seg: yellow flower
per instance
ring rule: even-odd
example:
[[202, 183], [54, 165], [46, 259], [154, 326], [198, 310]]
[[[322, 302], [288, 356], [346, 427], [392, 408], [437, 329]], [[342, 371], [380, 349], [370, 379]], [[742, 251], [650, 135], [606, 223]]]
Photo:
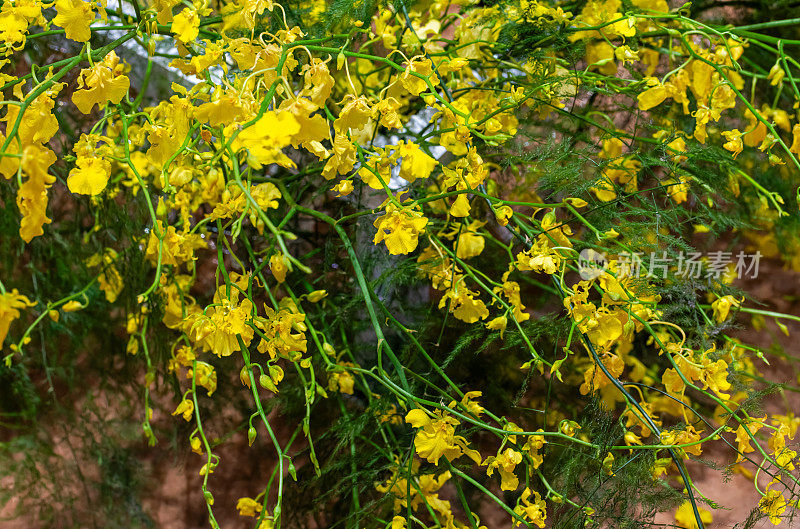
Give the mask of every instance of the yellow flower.
[[19, 44], [24, 44], [28, 29], [41, 15], [41, 4], [36, 1], [31, 1], [27, 2], [23, 1], [12, 2], [5, 2], [0, 10], [0, 42], [13, 49]]
[[124, 285], [123, 279], [115, 265], [118, 255], [116, 251], [107, 247], [103, 255], [95, 254], [86, 261], [87, 266], [102, 266], [102, 271], [98, 277], [99, 284], [105, 295], [106, 299], [109, 303], [113, 303], [117, 298], [123, 289]]
[[378, 190], [382, 190], [386, 184], [390, 181], [391, 175], [391, 169], [388, 158], [375, 157], [370, 160], [375, 162], [375, 166], [364, 165], [358, 170], [357, 174], [362, 181], [373, 189]]
[[715, 320], [719, 323], [724, 322], [728, 317], [731, 308], [740, 306], [741, 301], [737, 300], [731, 295], [729, 295], [716, 299], [712, 304], [713, 315]]
[[92, 3], [81, 0], [56, 0], [55, 5], [58, 14], [53, 20], [53, 24], [64, 28], [66, 37], [77, 42], [88, 42], [91, 36], [90, 25], [93, 21], [95, 16], [92, 10]]
[[20, 313], [18, 309], [35, 306], [37, 304], [30, 301], [26, 296], [19, 294], [17, 288], [10, 292], [6, 292], [0, 295], [0, 349], [2, 349], [3, 343], [8, 333], [12, 321], [20, 317]]
[[[213, 473], [216, 467], [217, 463], [212, 461], [211, 463], [207, 463], [202, 466], [199, 472], [199, 475], [202, 476]], [[210, 505], [213, 505], [213, 497], [209, 496], [207, 500]]]
[[407, 144], [402, 144], [395, 150], [394, 155], [402, 157], [402, 161], [400, 167], [400, 177], [411, 183], [418, 179], [423, 179], [428, 178], [436, 166], [438, 162], [426, 153], [416, 144], [411, 143]]
[[348, 94], [346, 97], [346, 102], [343, 107], [339, 117], [333, 123], [335, 129], [339, 132], [343, 133], [360, 131], [370, 123], [372, 114], [372, 109], [370, 108], [368, 99], [363, 96], [358, 97]]
[[723, 131], [722, 135], [726, 138], [727, 142], [723, 144], [723, 148], [732, 152], [734, 160], [738, 154], [742, 152], [743, 148], [743, 142], [742, 138], [743, 136], [738, 129], [734, 129], [730, 131]]
[[502, 276], [503, 282], [501, 286], [493, 288], [493, 292], [500, 294], [507, 298], [509, 303], [513, 308], [513, 315], [517, 322], [521, 322], [526, 321], [530, 318], [530, 314], [524, 312], [525, 308], [521, 301], [520, 288], [518, 283], [507, 279], [509, 272], [507, 272]]
[[750, 443], [751, 439], [748, 433], [755, 435], [764, 425], [763, 421], [766, 421], [766, 415], [760, 419], [749, 420], [746, 424], [741, 424], [737, 427], [735, 440], [737, 443], [737, 451], [741, 453], [737, 457], [737, 462], [744, 460], [743, 454], [755, 451]]
[[[29, 107], [25, 110], [19, 126], [16, 139], [10, 144], [11, 152], [20, 150], [35, 143], [45, 144], [59, 131], [59, 123], [53, 113], [55, 105], [55, 98], [66, 83], [55, 83], [50, 89], [42, 93], [32, 101]], [[18, 159], [3, 157], [0, 161], [0, 172], [6, 178], [10, 178], [18, 171], [19, 163], [13, 163]], [[6, 129], [12, 127], [19, 117], [21, 106], [17, 105], [7, 105], [5, 116], [0, 120], [6, 122]], [[2, 140], [7, 140], [3, 135]]]
[[464, 231], [459, 235], [456, 246], [456, 256], [460, 259], [468, 259], [480, 255], [484, 248], [485, 242], [484, 237], [478, 234], [475, 230], [481, 226], [484, 222], [475, 221]]
[[281, 253], [271, 255], [269, 262], [270, 269], [273, 275], [279, 283], [283, 283], [289, 270], [289, 263], [287, 258]]
[[262, 505], [258, 502], [251, 498], [247, 497], [242, 497], [237, 502], [236, 508], [241, 516], [247, 516], [256, 517], [260, 513], [262, 509]]
[[635, 432], [627, 431], [624, 435], [624, 440], [626, 445], [630, 446], [635, 445], [642, 445], [641, 438], [634, 433]]
[[444, 308], [450, 299], [450, 310], [456, 318], [467, 323], [473, 323], [477, 321], [488, 317], [489, 312], [484, 303], [479, 299], [474, 298], [478, 294], [470, 290], [462, 284], [450, 289], [449, 289], [441, 299], [438, 306], [440, 308]]
[[650, 88], [639, 94], [637, 98], [638, 100], [640, 110], [645, 111], [661, 104], [669, 95], [668, 89], [663, 85], [659, 84]]
[[455, 427], [460, 423], [457, 419], [440, 410], [434, 411], [434, 419], [430, 418], [426, 412], [420, 409], [413, 409], [406, 416], [404, 420], [415, 428], [419, 428], [415, 437], [414, 443], [417, 454], [431, 463], [438, 464], [439, 459], [443, 456], [451, 462], [462, 455], [466, 455], [480, 465], [481, 459], [480, 454], [476, 451], [468, 448], [464, 438], [455, 434]]
[[[518, 505], [514, 508], [514, 512], [528, 521], [535, 524], [540, 528], [545, 528], [546, 510], [546, 505], [538, 492], [532, 491], [526, 487], [519, 500]], [[518, 520], [514, 520], [514, 527], [518, 527], [522, 523]], [[530, 501], [531, 494], [535, 495], [533, 501]]]
[[[331, 391], [339, 391], [339, 392], [352, 395], [354, 392], [354, 385], [355, 381], [351, 373], [345, 370], [337, 370], [329, 373], [328, 388]], [[344, 362], [337, 364], [343, 367], [354, 366], [354, 364], [346, 362]]]
[[384, 215], [375, 220], [374, 226], [378, 229], [373, 239], [374, 245], [384, 241], [391, 255], [407, 254], [413, 252], [418, 244], [418, 238], [427, 225], [428, 220], [417, 211], [409, 208], [398, 209], [396, 205], [389, 203], [386, 207]]
[[265, 164], [276, 163], [285, 167], [293, 167], [294, 163], [280, 150], [291, 144], [293, 135], [297, 134], [300, 130], [300, 125], [295, 117], [289, 112], [282, 111], [278, 112], [268, 111], [252, 125], [242, 130], [234, 142], [234, 148], [238, 150], [243, 147], [247, 149], [250, 155], [249, 159], [255, 168], [259, 169]]
[[616, 310], [609, 312], [605, 309], [601, 307], [589, 321], [586, 325], [585, 331], [590, 339], [596, 344], [598, 348], [604, 350], [611, 346], [618, 339], [622, 336], [623, 330], [623, 324], [619, 317], [625, 318], [625, 315]]
[[455, 217], [465, 217], [469, 216], [470, 212], [470, 205], [469, 200], [466, 194], [459, 194], [453, 203], [449, 211], [450, 214]]
[[337, 133], [334, 138], [333, 145], [333, 152], [331, 156], [322, 171], [322, 176], [329, 180], [333, 178], [338, 174], [342, 175], [347, 173], [353, 169], [357, 156], [355, 147], [346, 134], [341, 133]]
[[[252, 301], [246, 297], [240, 301], [241, 292], [236, 286], [232, 286], [228, 295], [226, 285], [220, 285], [214, 297], [214, 303], [206, 309], [205, 315], [197, 314], [190, 317], [191, 325], [190, 337], [202, 346], [204, 350], [209, 351], [220, 357], [230, 356], [234, 352], [240, 350], [239, 337], [246, 346], [250, 344], [254, 335], [254, 329], [247, 323], [250, 321], [253, 307]], [[246, 277], [237, 283], [241, 289], [246, 287]]]
[[789, 149], [789, 151], [799, 156], [800, 156], [800, 123], [796, 123], [792, 128], [793, 140], [792, 144]]
[[[267, 353], [274, 359], [278, 354], [293, 359], [300, 358], [307, 350], [307, 342], [304, 332], [306, 328], [304, 323], [305, 314], [299, 312], [297, 308], [292, 302], [291, 298], [285, 298], [280, 302], [281, 308], [277, 311], [265, 306], [266, 318], [255, 318], [256, 325], [270, 338], [261, 340], [257, 348], [260, 353]], [[301, 332], [292, 332], [296, 330]]]
[[[675, 519], [678, 525], [686, 529], [698, 529], [698, 527], [691, 502], [686, 500], [677, 510], [675, 514]], [[710, 524], [713, 520], [711, 513], [706, 509], [698, 507], [701, 520], [704, 524]]]
[[409, 65], [406, 70], [401, 76], [401, 83], [407, 91], [416, 96], [426, 90], [428, 86], [425, 80], [427, 79], [431, 84], [435, 86], [439, 84], [438, 76], [432, 75], [433, 71], [431, 60], [427, 59], [412, 61]]
[[85, 307], [78, 301], [76, 300], [72, 300], [62, 305], [62, 310], [65, 312], [72, 312], [80, 310]]
[[[672, 157], [673, 162], [677, 164], [683, 163], [688, 159], [685, 155], [686, 149], [686, 145], [685, 140], [682, 136], [678, 136], [667, 144], [666, 146], [670, 153], [675, 153]], [[660, 131], [655, 134], [665, 134], [665, 131]]]
[[785, 72], [777, 61], [772, 67], [769, 72], [767, 78], [770, 82], [771, 86], [775, 86], [781, 83], [785, 76]]
[[516, 490], [519, 485], [519, 481], [514, 472], [515, 466], [522, 462], [522, 454], [510, 448], [506, 448], [506, 450], [497, 457], [489, 457], [484, 461], [483, 465], [488, 465], [487, 470], [487, 476], [491, 476], [495, 468], [499, 470], [501, 477], [501, 490], [512, 491]]
[[496, 219], [498, 223], [502, 226], [506, 226], [508, 224], [509, 220], [513, 214], [513, 210], [510, 206], [504, 205], [499, 207], [495, 211]]
[[761, 511], [769, 516], [771, 522], [775, 525], [779, 525], [781, 522], [781, 516], [787, 507], [787, 502], [782, 492], [773, 489], [769, 489], [759, 502], [759, 507]]
[[96, 103], [100, 107], [109, 102], [118, 104], [127, 93], [131, 82], [123, 73], [123, 68], [115, 52], [111, 51], [101, 62], [97, 62], [93, 67], [81, 70], [77, 80], [78, 88], [72, 96], [72, 101], [83, 114], [89, 114]]
[[[533, 468], [538, 468], [543, 462], [543, 456], [538, 452], [547, 442], [545, 436], [540, 434], [529, 436], [522, 449], [527, 452], [532, 461]], [[538, 429], [537, 432], [543, 432], [543, 429]]]
[[379, 123], [387, 128], [402, 128], [403, 124], [401, 117], [398, 111], [401, 107], [401, 103], [394, 97], [389, 97], [379, 101], [373, 108], [373, 113], [380, 116]]
[[[180, 372], [180, 367], [191, 367], [193, 362], [197, 358], [194, 352], [190, 347], [184, 346], [179, 346], [173, 354], [173, 355], [168, 364], [168, 370], [171, 372]], [[128, 333], [136, 332], [136, 328], [129, 328]], [[129, 321], [129, 327], [131, 322]]]
[[[580, 388], [580, 393], [584, 395], [601, 389], [612, 383], [597, 364], [593, 363], [584, 373], [584, 381]], [[608, 353], [604, 355], [600, 358], [606, 368], [613, 377], [618, 378], [623, 371], [625, 365], [623, 360], [620, 356]]]
[[273, 11], [274, 6], [272, 0], [258, 0], [254, 1], [242, 0], [238, 0], [226, 5], [223, 14], [224, 23], [223, 30], [226, 31], [230, 29], [242, 27], [252, 30], [256, 22], [256, 17], [263, 14], [265, 10]]
[[793, 450], [787, 448], [783, 448], [779, 453], [775, 454], [775, 461], [777, 465], [787, 470], [794, 470], [795, 466], [793, 462], [797, 456], [797, 452]]
[[502, 338], [504, 331], [507, 326], [507, 320], [506, 316], [500, 316], [491, 320], [486, 324], [486, 328], [490, 330], [499, 330], [501, 338]]
[[[207, 122], [213, 127], [221, 125], [230, 125], [241, 121], [244, 117], [243, 100], [235, 93], [216, 90], [212, 96], [211, 100], [197, 107], [193, 115], [198, 121]], [[209, 43], [203, 56], [195, 56], [190, 64], [198, 73], [207, 70], [210, 65], [216, 63], [221, 54], [217, 55], [217, 51]]]
[[437, 420], [432, 420], [422, 409], [413, 409], [406, 416], [404, 420], [415, 428], [419, 428], [414, 440], [416, 451], [419, 456], [437, 465], [439, 460], [447, 452], [451, 451], [455, 448], [454, 439], [455, 426], [460, 423], [454, 418], [448, 415], [443, 415], [440, 411], [437, 415]]
[[327, 297], [328, 293], [325, 289], [321, 290], [316, 290], [308, 294], [307, 298], [310, 303], [316, 303]]
[[35, 237], [43, 234], [43, 225], [52, 222], [46, 215], [46, 210], [48, 199], [47, 191], [55, 181], [55, 177], [48, 173], [49, 166], [56, 162], [56, 155], [49, 149], [39, 145], [29, 145], [23, 152], [22, 165], [22, 172], [27, 178], [22, 184], [17, 192], [16, 202], [22, 215], [19, 232], [20, 236], [25, 242], [29, 242]]
[[551, 249], [550, 245], [541, 238], [528, 250], [517, 254], [517, 260], [515, 264], [518, 270], [523, 271], [530, 270], [551, 275], [557, 273], [560, 268], [562, 259], [560, 255], [557, 251]]
[[273, 529], [274, 527], [274, 521], [272, 517], [265, 517], [260, 524], [258, 528], [259, 529]]
[[706, 357], [701, 373], [700, 381], [704, 384], [704, 389], [710, 389], [720, 396], [726, 399], [730, 396], [723, 391], [730, 389], [731, 385], [727, 380], [728, 370], [727, 372], [728, 364], [723, 360], [718, 360], [711, 363]]
[[672, 368], [668, 368], [664, 373], [662, 377], [662, 382], [669, 393], [676, 394], [682, 394], [686, 388], [685, 384], [676, 370]]
[[173, 416], [175, 415], [182, 414], [184, 420], [190, 421], [194, 410], [194, 406], [193, 401], [187, 399], [183, 399], [179, 404], [175, 410], [172, 414]]
[[656, 460], [651, 470], [651, 475], [654, 479], [658, 479], [661, 475], [666, 475], [668, 467], [672, 464], [672, 459], [670, 457], [657, 459]]
[[685, 176], [678, 178], [671, 178], [665, 181], [663, 185], [667, 193], [676, 204], [680, 204], [686, 201], [688, 197], [688, 192], [690, 188], [689, 177]]
[[617, 66], [614, 60], [614, 49], [612, 45], [604, 41], [589, 42], [586, 46], [586, 54], [585, 59], [590, 68], [596, 70], [602, 74], [607, 75], [614, 75], [617, 69]]
[[584, 200], [579, 198], [569, 197], [571, 198], [566, 198], [565, 201], [566, 202], [576, 208], [582, 208], [588, 205], [588, 203]]
[[75, 194], [82, 194], [92, 196], [100, 194], [105, 188], [110, 177], [111, 163], [101, 157], [90, 157], [78, 156], [76, 163], [76, 167], [71, 170], [67, 179], [67, 184], [70, 191]]
[[635, 62], [640, 59], [638, 51], [631, 50], [629, 46], [624, 45], [617, 47], [614, 51], [614, 55], [616, 59], [622, 62], [622, 64], [626, 64], [630, 62]]
[[[461, 401], [461, 405], [470, 413], [478, 417], [484, 412], [484, 408], [479, 403], [474, 400], [482, 396], [482, 391], [471, 391], [464, 394]], [[455, 409], [457, 405], [456, 401], [451, 401], [447, 407]]]
[[196, 369], [196, 376], [191, 368], [187, 373], [187, 378], [190, 379], [195, 378], [196, 384], [206, 389], [209, 396], [213, 394], [217, 387], [217, 373], [212, 366], [202, 361], [198, 361], [194, 364]]
[[341, 180], [337, 185], [332, 188], [337, 193], [336, 197], [343, 197], [350, 194], [354, 189], [353, 184], [351, 180]]
[[186, 43], [193, 41], [198, 36], [200, 19], [196, 10], [187, 8], [182, 10], [179, 14], [175, 15], [172, 25], [172, 31], [181, 42]]
[[[661, 443], [665, 445], [690, 445], [675, 449], [679, 453], [685, 452], [699, 456], [702, 452], [702, 444], [700, 443], [702, 430], [698, 432], [691, 424], [682, 429], [678, 429], [661, 432]], [[634, 420], [639, 422], [643, 429], [646, 428], [637, 416]], [[629, 414], [629, 423], [632, 421], [634, 416]], [[650, 432], [649, 428], [646, 433]]]
[[604, 176], [603, 178], [599, 180], [596, 186], [590, 188], [589, 190], [594, 193], [598, 200], [605, 202], [613, 201], [617, 196], [613, 182], [608, 178]]
[[[174, 226], [167, 226], [166, 231], [163, 235], [161, 254], [161, 265], [167, 265], [178, 266], [184, 263], [193, 263], [195, 258], [194, 253], [196, 249], [208, 247], [206, 241], [198, 234], [189, 233], [185, 230], [179, 233]], [[146, 258], [154, 264], [158, 263], [158, 257], [159, 241], [154, 228], [151, 232], [146, 249]], [[157, 226], [158, 232], [164, 232], [165, 229], [162, 222], [158, 220]]]
[[428, 504], [441, 513], [450, 513], [449, 502], [440, 499], [437, 493], [447, 482], [451, 477], [450, 471], [446, 471], [436, 476], [432, 474], [422, 474], [419, 470], [420, 463], [418, 459], [412, 459], [411, 468], [416, 481], [415, 486], [408, 487], [410, 484], [403, 475], [398, 473], [397, 459], [392, 469], [392, 475], [383, 483], [376, 485], [376, 490], [382, 493], [390, 493], [394, 498], [394, 507], [396, 511], [409, 506], [415, 511], [420, 505]]
[[280, 190], [272, 182], [267, 182], [251, 187], [250, 194], [256, 203], [262, 210], [273, 209], [277, 209], [279, 206], [279, 201], [282, 197]]
[[607, 455], [602, 462], [602, 467], [605, 473], [610, 476], [614, 475], [613, 469], [614, 457], [612, 453], [608, 451]]

